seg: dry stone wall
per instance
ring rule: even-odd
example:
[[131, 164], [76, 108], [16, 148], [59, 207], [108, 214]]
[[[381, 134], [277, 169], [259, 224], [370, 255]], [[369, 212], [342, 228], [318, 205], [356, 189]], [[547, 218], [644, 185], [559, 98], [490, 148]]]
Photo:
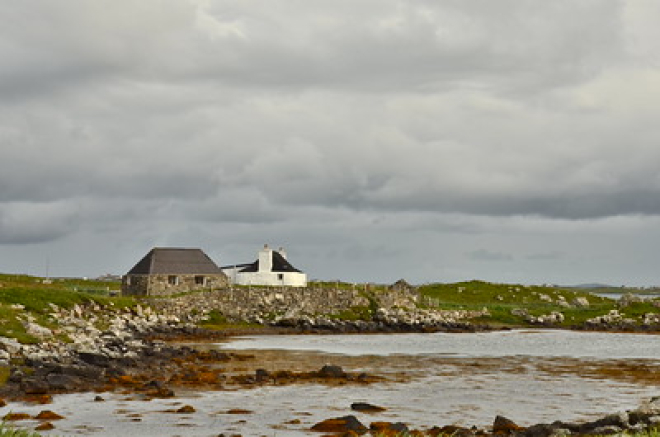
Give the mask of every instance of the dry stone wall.
[[[321, 287], [296, 288], [290, 287], [260, 288], [229, 287], [207, 292], [192, 293], [184, 296], [162, 299], [152, 299], [149, 303], [157, 308], [184, 316], [196, 313], [205, 314], [213, 310], [217, 311], [231, 320], [252, 321], [259, 321], [286, 318], [296, 318], [304, 316], [331, 315], [356, 307], [368, 307], [372, 304], [364, 290]], [[405, 291], [391, 291], [375, 294], [377, 307], [394, 308], [414, 308], [417, 300], [417, 292]]]

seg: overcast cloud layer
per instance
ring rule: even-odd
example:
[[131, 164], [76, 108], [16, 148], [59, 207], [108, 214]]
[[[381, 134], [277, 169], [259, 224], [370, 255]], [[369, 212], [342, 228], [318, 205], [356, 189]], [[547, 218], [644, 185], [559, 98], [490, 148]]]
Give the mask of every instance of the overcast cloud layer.
[[29, 0], [4, 4], [0, 14], [0, 271], [45, 274], [46, 264], [54, 275], [94, 275], [125, 272], [153, 246], [201, 247], [221, 265], [252, 261], [262, 243], [287, 247], [292, 263], [314, 278], [390, 282], [402, 277], [414, 283], [474, 279], [530, 283], [602, 282], [644, 285], [660, 284], [656, 253], [660, 229], [660, 54], [658, 50], [660, 5], [655, 1], [555, 0], [547, 3], [515, 0], [342, 0], [327, 2], [304, 0], [141, 1]]

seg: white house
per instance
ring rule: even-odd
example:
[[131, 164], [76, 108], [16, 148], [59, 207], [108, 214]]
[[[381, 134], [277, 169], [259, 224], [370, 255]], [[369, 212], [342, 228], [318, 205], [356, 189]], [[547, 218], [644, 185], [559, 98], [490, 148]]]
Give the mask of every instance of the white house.
[[287, 259], [287, 255], [282, 248], [276, 251], [269, 248], [266, 244], [263, 249], [259, 251], [257, 260], [250, 264], [244, 264], [222, 267], [222, 271], [226, 274], [232, 284], [243, 285], [288, 286], [293, 287], [305, 287], [307, 284], [307, 275], [291, 265]]

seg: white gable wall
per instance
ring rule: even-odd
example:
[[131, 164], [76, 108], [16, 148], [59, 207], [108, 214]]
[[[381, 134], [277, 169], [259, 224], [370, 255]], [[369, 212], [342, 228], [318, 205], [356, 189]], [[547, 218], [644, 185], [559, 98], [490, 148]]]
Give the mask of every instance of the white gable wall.
[[241, 285], [254, 285], [277, 286], [306, 287], [307, 283], [306, 274], [295, 272], [239, 272], [236, 276], [236, 284]]
[[[259, 271], [255, 272], [241, 272], [242, 267], [234, 267], [222, 270], [233, 284], [242, 285], [284, 286], [297, 287], [305, 287], [307, 284], [307, 274], [299, 272], [272, 272], [273, 263], [272, 259], [273, 251], [266, 246], [258, 253], [259, 267]], [[280, 249], [280, 254], [286, 258], [286, 254]]]

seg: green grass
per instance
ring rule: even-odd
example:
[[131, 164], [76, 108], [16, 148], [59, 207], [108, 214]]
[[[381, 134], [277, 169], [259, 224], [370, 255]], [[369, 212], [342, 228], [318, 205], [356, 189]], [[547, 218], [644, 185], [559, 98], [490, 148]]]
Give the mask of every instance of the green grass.
[[371, 308], [367, 306], [356, 306], [349, 309], [342, 311], [337, 314], [332, 315], [328, 315], [328, 318], [336, 320], [350, 321], [365, 320], [371, 320], [373, 316], [373, 312]]
[[216, 310], [212, 310], [207, 316], [206, 320], [200, 323], [200, 326], [207, 329], [219, 331], [223, 330], [238, 329], [243, 329], [248, 328], [252, 329], [263, 328], [263, 325], [251, 323], [243, 322], [238, 323], [228, 320], [224, 315], [220, 313]]
[[[0, 336], [15, 338], [22, 343], [36, 343], [38, 339], [26, 333], [21, 317], [28, 313], [41, 325], [52, 329], [57, 327], [57, 322], [50, 315], [53, 311], [52, 304], [65, 309], [70, 309], [77, 305], [89, 304], [93, 303], [106, 307], [118, 309], [135, 306], [138, 302], [134, 299], [126, 297], [112, 297], [108, 295], [107, 288], [117, 287], [116, 283], [76, 280], [62, 280], [44, 281], [44, 279], [25, 275], [10, 275], [2, 274], [0, 278]], [[92, 293], [83, 291], [74, 291], [83, 289], [82, 284], [88, 289], [98, 289]], [[99, 292], [101, 285], [106, 288], [104, 293]]]
[[0, 437], [41, 437], [41, 434], [31, 431], [23, 429], [13, 427], [13, 426], [3, 422], [4, 423], [0, 423]]
[[[420, 293], [425, 297], [424, 301], [429, 308], [479, 310], [486, 307], [492, 316], [479, 318], [474, 322], [508, 326], [528, 326], [524, 316], [516, 316], [511, 314], [514, 309], [525, 309], [530, 315], [539, 316], [556, 311], [565, 314], [565, 320], [561, 326], [565, 327], [581, 324], [591, 318], [606, 314], [611, 310], [618, 308], [615, 301], [580, 291], [544, 286], [529, 286], [510, 284], [496, 284], [479, 281], [471, 281], [449, 284], [430, 284], [419, 288]], [[645, 313], [659, 311], [650, 304], [646, 302], [632, 305], [620, 310], [627, 317], [639, 319]], [[561, 295], [570, 304], [576, 297], [587, 297], [590, 307], [563, 307], [557, 303]]]

